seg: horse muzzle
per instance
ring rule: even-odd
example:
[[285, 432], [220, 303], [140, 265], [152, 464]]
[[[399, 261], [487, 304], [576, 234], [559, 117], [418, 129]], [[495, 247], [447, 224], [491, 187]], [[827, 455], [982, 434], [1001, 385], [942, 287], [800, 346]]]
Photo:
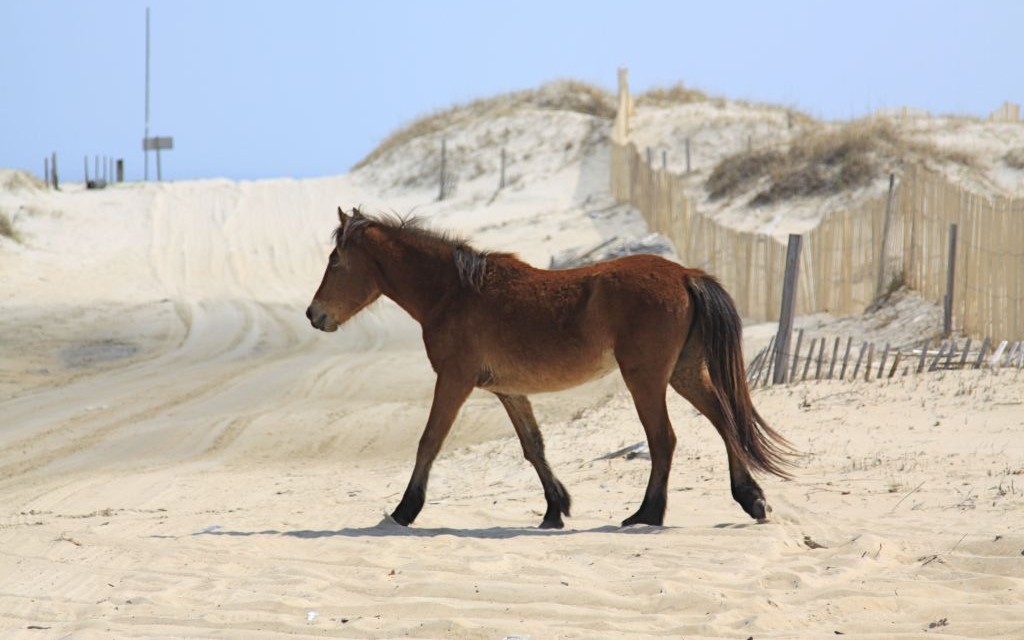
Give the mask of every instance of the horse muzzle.
[[306, 316], [309, 320], [312, 326], [317, 329], [326, 332], [335, 332], [338, 328], [338, 323], [326, 312], [319, 309], [315, 303], [309, 306], [306, 311]]

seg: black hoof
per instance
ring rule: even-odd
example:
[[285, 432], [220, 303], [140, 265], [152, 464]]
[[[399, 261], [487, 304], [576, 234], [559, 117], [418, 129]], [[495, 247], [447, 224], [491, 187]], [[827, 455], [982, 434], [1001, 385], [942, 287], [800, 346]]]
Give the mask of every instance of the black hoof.
[[768, 517], [772, 510], [763, 498], [755, 500], [750, 511], [750, 515], [760, 524], [768, 523]]
[[[561, 482], [556, 479], [554, 482], [554, 490], [550, 492], [545, 490], [545, 496], [548, 507], [548, 514], [545, 515], [545, 520], [554, 519], [560, 519], [558, 513], [570, 518], [571, 497]], [[554, 518], [550, 517], [553, 513]]]
[[421, 511], [425, 502], [425, 490], [421, 487], [410, 486], [406, 491], [401, 501], [392, 514], [392, 519], [399, 524], [403, 526], [408, 526], [413, 522]]
[[640, 524], [644, 524], [656, 526], [663, 526], [663, 515], [656, 516], [640, 512], [638, 512], [621, 522], [621, 527], [627, 527]]
[[564, 524], [560, 518], [556, 520], [551, 520], [547, 519], [543, 520], [539, 527], [541, 529], [564, 529]]
[[637, 512], [622, 522], [622, 526], [626, 527], [639, 524], [644, 524], [656, 526], [662, 526], [666, 509], [666, 502], [664, 494], [656, 495], [652, 498], [646, 495]]
[[404, 516], [396, 509], [390, 516], [393, 521], [399, 525], [407, 527], [412, 523], [413, 519], [408, 517]]

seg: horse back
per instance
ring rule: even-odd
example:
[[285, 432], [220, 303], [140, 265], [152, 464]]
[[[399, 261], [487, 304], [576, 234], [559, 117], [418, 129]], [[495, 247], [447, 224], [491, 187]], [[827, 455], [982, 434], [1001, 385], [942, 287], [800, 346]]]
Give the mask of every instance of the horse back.
[[458, 359], [471, 369], [478, 369], [479, 386], [507, 392], [528, 393], [566, 389], [614, 370], [622, 352], [649, 352], [644, 358], [662, 357], [670, 367], [678, 355], [688, 332], [691, 312], [685, 280], [694, 272], [657, 256], [634, 255], [575, 269], [553, 271], [534, 268], [510, 256], [496, 256], [489, 266], [486, 284], [479, 292], [466, 292], [453, 302], [431, 337], [426, 327], [424, 335], [432, 362], [456, 350]]

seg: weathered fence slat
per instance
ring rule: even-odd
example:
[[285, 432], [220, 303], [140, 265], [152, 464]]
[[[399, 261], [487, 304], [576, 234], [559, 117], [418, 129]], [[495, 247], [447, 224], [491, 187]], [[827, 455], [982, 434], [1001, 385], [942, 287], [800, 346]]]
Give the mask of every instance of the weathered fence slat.
[[932, 360], [930, 365], [928, 369], [930, 372], [936, 370], [938, 366], [938, 363], [945, 354], [947, 348], [947, 344], [944, 340], [941, 344], [939, 349], [935, 356]]
[[926, 359], [927, 354], [931, 341], [930, 339], [925, 339], [922, 344], [920, 355], [919, 363], [916, 372], [920, 373], [923, 371]]
[[986, 352], [990, 344], [990, 338], [986, 337], [983, 341], [982, 345], [979, 351], [978, 356], [974, 364], [973, 368], [976, 369], [980, 368], [984, 358]]
[[862, 343], [854, 369], [851, 376], [851, 379], [856, 379], [867, 348], [867, 343], [866, 341]]
[[845, 379], [845, 375], [852, 344], [852, 337], [849, 337], [847, 341], [840, 374], [838, 379], [842, 380]]
[[897, 370], [900, 362], [901, 356], [901, 350], [897, 349], [895, 353], [894, 361], [887, 377], [892, 378]]
[[1000, 361], [1003, 354], [1008, 343], [1006, 340], [1002, 340], [997, 348], [994, 353], [989, 362], [990, 366], [994, 367], [998, 366], [999, 361]]
[[959, 366], [961, 369], [965, 367], [966, 360], [972, 344], [972, 341], [970, 337], [968, 337], [963, 351], [960, 359]]
[[871, 377], [872, 366], [874, 351], [874, 342], [868, 344], [868, 349], [867, 358], [865, 366], [865, 381], [870, 381]]
[[833, 347], [832, 355], [828, 372], [827, 379], [833, 379], [833, 375], [838, 356], [838, 352], [840, 341], [840, 337], [836, 336]]
[[817, 340], [816, 338], [811, 340], [805, 361], [801, 377], [801, 382], [806, 380], [810, 365], [813, 358], [814, 348], [816, 344]]
[[788, 381], [795, 381], [796, 377], [798, 362], [804, 334], [804, 330], [800, 329], [798, 332], [798, 336], [788, 377]]

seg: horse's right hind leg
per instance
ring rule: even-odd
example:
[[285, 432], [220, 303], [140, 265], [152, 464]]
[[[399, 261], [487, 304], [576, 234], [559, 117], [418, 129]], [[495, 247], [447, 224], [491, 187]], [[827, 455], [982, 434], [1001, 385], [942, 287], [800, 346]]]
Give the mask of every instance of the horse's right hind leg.
[[495, 393], [505, 408], [521, 443], [524, 456], [535, 468], [542, 484], [548, 508], [539, 527], [543, 529], [551, 528], [560, 529], [564, 527], [562, 515], [569, 516], [571, 501], [569, 494], [550, 469], [545, 457], [543, 439], [532, 410], [532, 406], [526, 396], [518, 395], [512, 396]]
[[759, 522], [765, 522], [770, 511], [761, 488], [751, 475], [746, 464], [728, 445], [725, 430], [731, 429], [702, 359], [691, 354], [683, 352], [670, 380], [671, 387], [687, 400], [712, 423], [726, 444], [730, 477], [731, 495], [746, 513]]

